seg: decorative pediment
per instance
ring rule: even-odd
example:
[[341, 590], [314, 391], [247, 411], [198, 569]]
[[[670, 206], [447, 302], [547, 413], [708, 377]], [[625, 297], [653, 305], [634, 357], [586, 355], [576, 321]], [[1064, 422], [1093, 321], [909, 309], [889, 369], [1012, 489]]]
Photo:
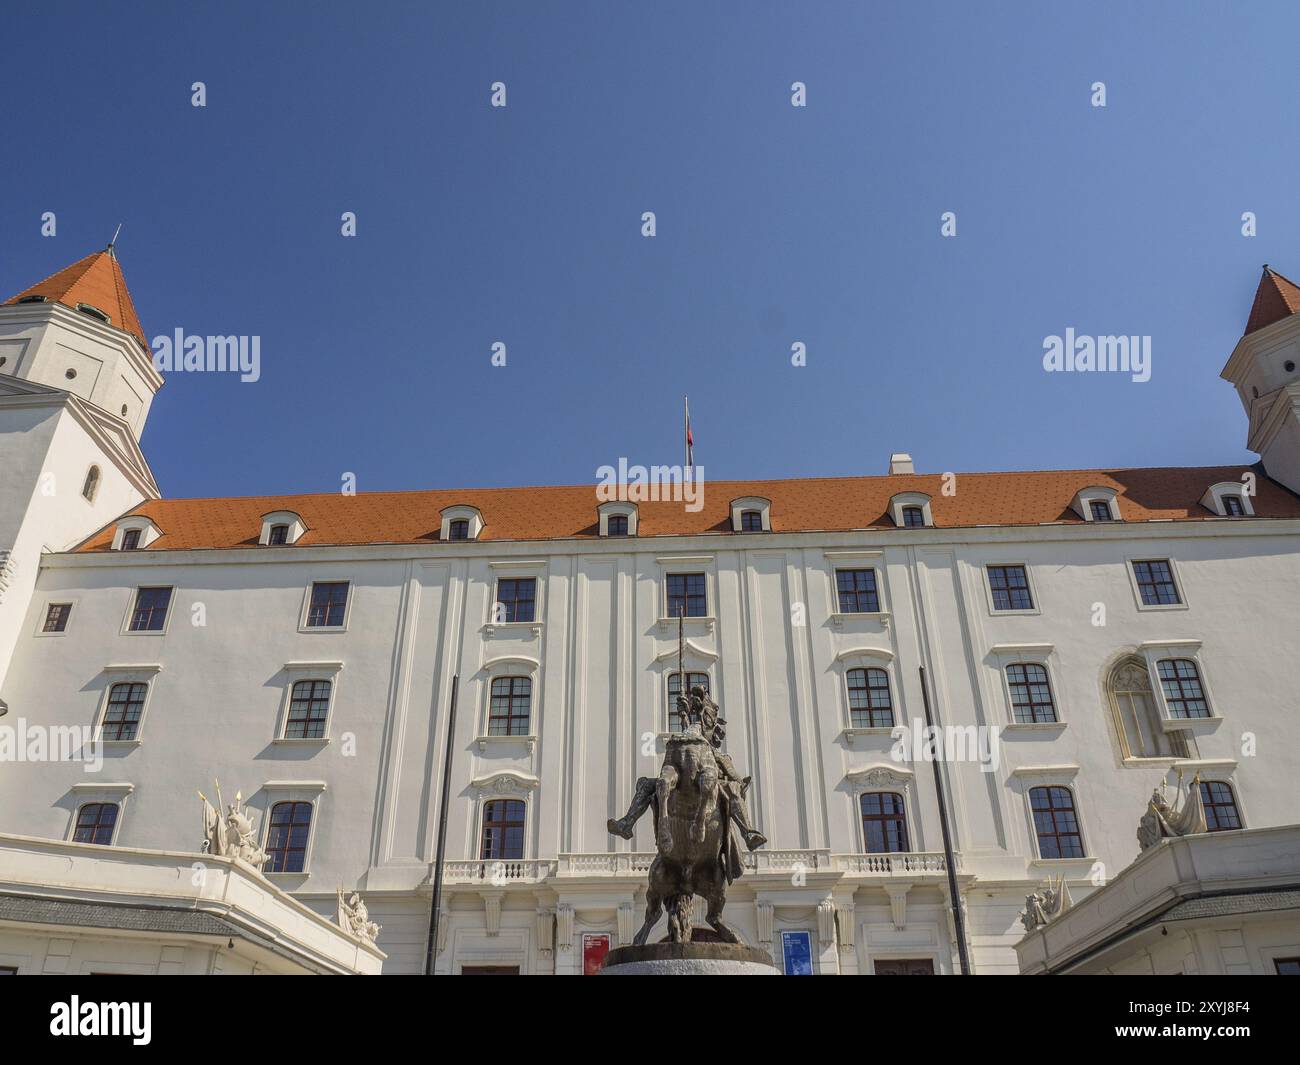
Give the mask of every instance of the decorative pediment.
[[856, 792], [886, 788], [902, 788], [910, 785], [914, 778], [914, 774], [904, 767], [882, 763], [877, 763], [869, 766], [846, 772], [845, 778]]
[[539, 779], [532, 775], [512, 770], [505, 770], [471, 780], [470, 787], [479, 798], [488, 795], [526, 795], [539, 787]]
[[[688, 660], [692, 657], [698, 660], [716, 661], [718, 657], [716, 653], [687, 638], [683, 643], [683, 654]], [[660, 662], [670, 661], [676, 662], [679, 652], [679, 646], [675, 643], [656, 656], [655, 661]]]

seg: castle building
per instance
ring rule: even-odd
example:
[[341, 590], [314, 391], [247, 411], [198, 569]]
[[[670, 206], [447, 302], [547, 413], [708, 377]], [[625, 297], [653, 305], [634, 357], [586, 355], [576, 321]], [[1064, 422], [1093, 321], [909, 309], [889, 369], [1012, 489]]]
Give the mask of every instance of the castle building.
[[[1246, 866], [1299, 821], [1300, 733], [1293, 638], [1300, 586], [1300, 288], [1266, 269], [1246, 329], [1222, 372], [1241, 397], [1257, 465], [923, 475], [900, 453], [881, 476], [706, 483], [698, 510], [668, 499], [601, 499], [591, 486], [164, 500], [137, 442], [161, 380], [113, 250], [87, 257], [0, 305], [0, 688], [10, 753], [0, 752], [0, 969], [26, 971], [370, 971], [467, 973], [580, 974], [640, 926], [652, 839], [649, 817], [624, 841], [606, 823], [624, 814], [639, 777], [656, 775], [681, 683], [705, 685], [726, 717], [726, 751], [749, 776], [749, 816], [767, 838], [729, 893], [726, 918], [745, 942], [767, 948], [788, 971], [877, 974], [956, 972], [961, 950], [948, 892], [951, 861], [973, 971], [1016, 973], [1026, 895], [1062, 880], [1079, 905], [1135, 862], [1138, 818], [1160, 784], [1202, 803], [1209, 832], [1234, 833]], [[1179, 958], [1182, 971], [1280, 971], [1300, 957], [1300, 913], [1275, 909], [1264, 935], [1250, 923]], [[197, 796], [215, 778], [246, 801], [267, 860], [261, 872], [199, 851], [205, 835]], [[440, 791], [449, 743], [452, 775], [438, 942], [428, 943]], [[375, 948], [333, 934], [338, 891], [359, 892], [380, 930]], [[187, 926], [176, 915], [197, 902], [210, 919], [241, 929], [238, 965], [218, 958], [228, 933]], [[101, 766], [53, 754], [57, 730], [90, 730]], [[1074, 954], [1053, 940], [1026, 963], [1041, 971]], [[935, 765], [951, 823], [951, 859], [943, 845]], [[453, 677], [459, 677], [454, 735], [447, 733]], [[924, 732], [926, 694], [942, 740]], [[195, 864], [220, 871], [190, 890]]]

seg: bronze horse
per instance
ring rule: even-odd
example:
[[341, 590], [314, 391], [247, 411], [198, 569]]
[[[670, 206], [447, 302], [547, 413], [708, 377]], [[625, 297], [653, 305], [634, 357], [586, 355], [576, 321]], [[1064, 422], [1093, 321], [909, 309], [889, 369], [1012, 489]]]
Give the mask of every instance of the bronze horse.
[[642, 945], [667, 905], [670, 941], [691, 942], [693, 898], [697, 893], [707, 902], [706, 920], [724, 942], [737, 942], [737, 937], [721, 920], [727, 886], [741, 871], [739, 852], [729, 826], [729, 795], [720, 785], [720, 774], [713, 748], [696, 727], [688, 727], [681, 735], [669, 737], [652, 807], [658, 853], [650, 866], [645, 922], [632, 942]]

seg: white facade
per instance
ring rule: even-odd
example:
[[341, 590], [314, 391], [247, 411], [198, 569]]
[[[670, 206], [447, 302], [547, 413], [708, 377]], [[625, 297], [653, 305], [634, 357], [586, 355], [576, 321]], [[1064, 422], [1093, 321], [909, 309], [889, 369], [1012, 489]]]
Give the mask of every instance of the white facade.
[[[780, 952], [782, 931], [808, 932], [818, 973], [873, 973], [897, 961], [952, 973], [957, 956], [932, 764], [917, 755], [897, 762], [890, 727], [855, 726], [849, 713], [848, 670], [881, 669], [887, 677], [896, 725], [924, 718], [919, 668], [928, 671], [937, 725], [1000, 730], [987, 762], [943, 761], [970, 953], [977, 973], [1015, 973], [1023, 898], [1047, 878], [1065, 875], [1077, 900], [1134, 861], [1136, 824], [1153, 787], [1182, 773], [1230, 783], [1246, 829], [1299, 822], [1300, 737], [1293, 642], [1300, 575], [1300, 517], [1224, 517], [1182, 522], [1093, 520], [1086, 477], [1060, 506], [1082, 505], [1083, 523], [935, 528], [928, 499], [895, 498], [923, 512], [919, 527], [782, 533], [778, 502], [753, 533], [476, 542], [484, 517], [471, 503], [427, 515], [443, 538], [422, 543], [269, 547], [272, 525], [311, 525], [281, 508], [247, 530], [248, 546], [217, 550], [67, 550], [147, 494], [123, 478], [76, 529], [5, 493], [0, 520], [31, 582], [0, 602], [0, 686], [9, 728], [102, 725], [114, 683], [147, 685], [138, 734], [104, 744], [101, 770], [70, 761], [0, 764], [0, 832], [68, 841], [85, 801], [122, 801], [110, 844], [133, 851], [195, 852], [203, 835], [194, 791], [214, 778], [243, 791], [264, 830], [274, 802], [313, 804], [303, 872], [269, 874], [272, 884], [328, 915], [340, 884], [363, 892], [390, 972], [420, 972], [425, 960], [434, 850], [452, 675], [459, 674], [439, 972], [503, 965], [528, 973], [580, 973], [585, 933], [627, 942], [640, 923], [645, 872], [653, 847], [648, 817], [630, 842], [609, 835], [605, 820], [624, 814], [638, 776], [656, 775], [668, 726], [668, 675], [677, 669], [677, 624], [665, 615], [669, 575], [705, 574], [707, 615], [685, 620], [685, 670], [704, 673], [728, 723], [727, 752], [752, 779], [750, 816], [769, 841], [729, 893], [726, 918], [745, 942]], [[71, 426], [0, 398], [1, 478], [16, 468], [27, 485], [54, 456], [75, 472], [87, 456], [49, 442]], [[1033, 787], [1067, 788], [1081, 825], [1082, 857], [1042, 857], [1027, 796]], [[483, 804], [505, 797], [525, 803], [523, 858], [481, 862]], [[867, 853], [859, 801], [872, 791], [903, 796], [907, 853]], [[1210, 706], [1205, 719], [1174, 721], [1156, 667], [1164, 658], [1194, 662]], [[1056, 722], [1018, 724], [1012, 709], [1007, 666], [1038, 665], [1050, 678]], [[331, 682], [324, 737], [284, 739], [292, 685], [305, 679]], [[491, 736], [487, 723], [492, 679], [531, 680], [527, 735]], [[875, 570], [879, 610], [843, 613], [835, 591], [837, 569]], [[499, 579], [536, 579], [535, 620], [504, 623], [493, 611]], [[987, 566], [1024, 566], [1033, 606], [995, 611]], [[1179, 603], [1144, 606], [1133, 562], [1168, 560]], [[350, 582], [341, 625], [307, 625], [312, 582]], [[157, 631], [130, 631], [137, 588], [172, 587], [166, 623]], [[73, 604], [63, 632], [42, 632], [50, 604]], [[1127, 739], [1119, 722], [1137, 698], [1147, 713]], [[1124, 663], [1127, 678], [1146, 676], [1146, 695], [1115, 687]], [[449, 530], [464, 508], [471, 540], [458, 542]]]

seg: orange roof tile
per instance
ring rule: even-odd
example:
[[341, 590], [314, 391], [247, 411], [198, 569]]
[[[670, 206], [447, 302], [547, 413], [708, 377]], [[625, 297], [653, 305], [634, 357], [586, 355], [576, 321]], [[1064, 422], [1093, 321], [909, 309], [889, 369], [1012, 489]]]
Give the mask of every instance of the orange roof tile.
[[149, 345], [133, 304], [119, 263], [111, 248], [90, 254], [4, 302], [8, 306], [30, 296], [44, 296], [47, 300], [60, 303], [75, 310], [78, 303], [89, 304], [108, 315], [112, 325], [134, 335], [149, 351]]
[[1300, 287], [1266, 265], [1257, 290], [1244, 334], [1249, 334], [1290, 316], [1300, 311]]
[[[958, 474], [955, 495], [943, 495], [943, 476], [921, 474], [847, 478], [706, 482], [703, 509], [692, 514], [679, 502], [640, 502], [638, 534], [644, 536], [730, 533], [730, 500], [754, 494], [770, 498], [773, 532], [838, 531], [894, 526], [887, 512], [890, 497], [902, 491], [929, 493], [934, 523], [941, 528], [1083, 522], [1069, 506], [1079, 489], [1101, 485], [1117, 490], [1121, 515], [1126, 521], [1199, 520], [1215, 516], [1198, 503], [1210, 484], [1240, 480], [1247, 466]], [[283, 509], [298, 513], [308, 530], [298, 542], [302, 546], [433, 542], [439, 539], [441, 509], [457, 504], [478, 506], [484, 521], [481, 541], [594, 538], [599, 534], [594, 485], [392, 492], [147, 501], [131, 512], [150, 517], [163, 533], [148, 549], [224, 549], [256, 546], [264, 514]], [[1258, 517], [1300, 518], [1300, 498], [1260, 475], [1253, 505]], [[107, 551], [111, 545], [111, 526], [90, 538], [79, 551]]]

